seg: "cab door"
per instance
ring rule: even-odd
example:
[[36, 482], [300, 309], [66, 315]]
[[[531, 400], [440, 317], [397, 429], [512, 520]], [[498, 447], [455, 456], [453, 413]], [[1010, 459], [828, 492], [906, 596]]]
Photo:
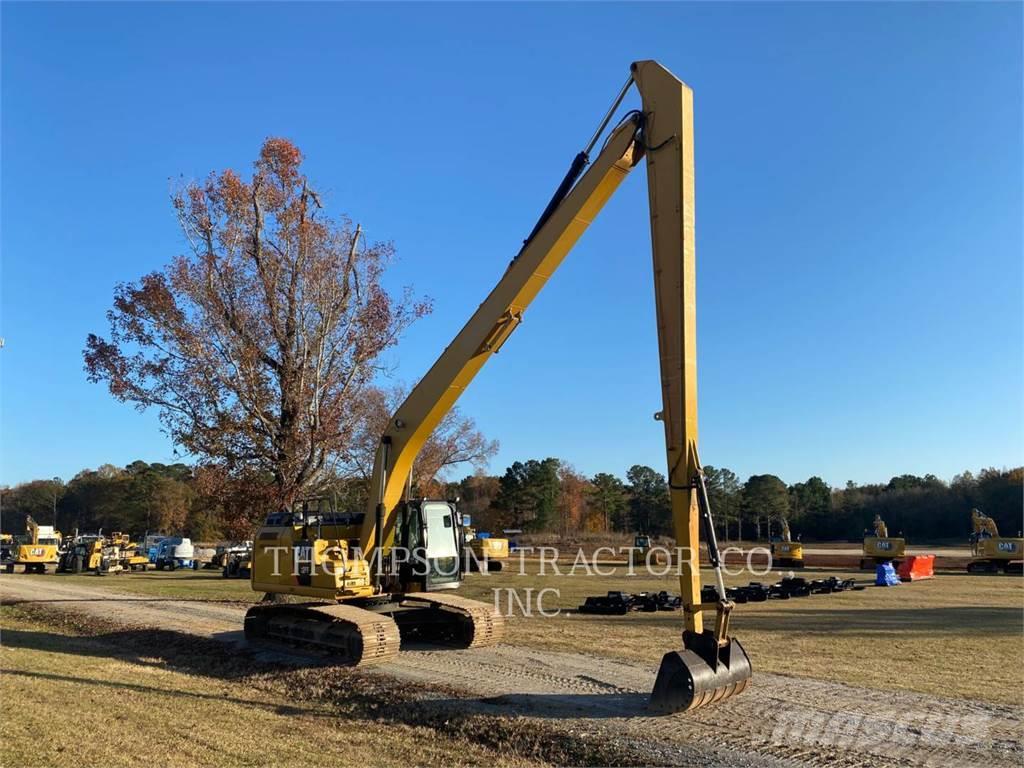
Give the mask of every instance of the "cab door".
[[460, 553], [459, 535], [461, 530], [457, 524], [457, 511], [452, 503], [441, 501], [423, 501], [420, 506], [426, 566], [426, 587], [428, 591], [437, 589], [456, 588], [461, 580]]

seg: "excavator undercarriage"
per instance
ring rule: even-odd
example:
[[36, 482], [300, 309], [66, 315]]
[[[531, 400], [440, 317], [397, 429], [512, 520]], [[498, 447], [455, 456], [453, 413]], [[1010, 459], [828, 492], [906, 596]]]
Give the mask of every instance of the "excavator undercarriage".
[[424, 643], [463, 649], [487, 646], [500, 642], [504, 634], [504, 619], [489, 605], [455, 595], [428, 593], [408, 593], [395, 600], [370, 599], [345, 603], [262, 604], [249, 609], [245, 619], [245, 635], [250, 641], [271, 640], [329, 652], [336, 663], [348, 666], [364, 666], [383, 663], [397, 655], [402, 644]]

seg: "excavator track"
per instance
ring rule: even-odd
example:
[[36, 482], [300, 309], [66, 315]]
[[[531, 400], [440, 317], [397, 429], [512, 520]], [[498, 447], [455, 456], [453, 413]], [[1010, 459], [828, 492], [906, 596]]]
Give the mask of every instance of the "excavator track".
[[[499, 643], [503, 639], [505, 626], [503, 617], [489, 604], [454, 595], [427, 592], [429, 593], [406, 593], [401, 600], [401, 608], [422, 606], [431, 609], [435, 618], [450, 619], [455, 631], [451, 637], [460, 648], [473, 648], [489, 646]], [[401, 622], [401, 614], [397, 615]]]
[[346, 666], [368, 666], [387, 662], [398, 654], [401, 642], [398, 624], [389, 616], [350, 605], [328, 604], [259, 605], [249, 609], [245, 619], [245, 635], [248, 640], [269, 640], [327, 651], [333, 660]]

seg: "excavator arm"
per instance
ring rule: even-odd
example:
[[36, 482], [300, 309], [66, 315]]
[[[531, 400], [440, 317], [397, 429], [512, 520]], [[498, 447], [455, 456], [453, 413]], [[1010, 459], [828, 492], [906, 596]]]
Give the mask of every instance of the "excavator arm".
[[[674, 711], [696, 707], [742, 691], [750, 677], [750, 665], [740, 645], [727, 637], [729, 602], [718, 570], [718, 601], [702, 604], [699, 565], [699, 530], [703, 522], [714, 566], [719, 564], [697, 449], [696, 322], [694, 205], [693, 95], [691, 89], [655, 61], [634, 62], [630, 77], [586, 150], [579, 155], [527, 241], [490, 294], [390, 419], [376, 454], [369, 506], [360, 535], [364, 558], [378, 564], [394, 544], [396, 514], [418, 451], [492, 354], [497, 353], [523, 319], [524, 312], [629, 172], [646, 156], [657, 324], [663, 405], [656, 417], [664, 424], [673, 523], [678, 548], [685, 554], [680, 567], [680, 588], [685, 610], [684, 650], [666, 655], [651, 702], [657, 710]], [[589, 155], [631, 84], [637, 86], [642, 104], [613, 128], [597, 156], [591, 162]], [[715, 630], [704, 631], [703, 616], [708, 610], [716, 610]]]
[[30, 543], [34, 545], [39, 543], [39, 526], [31, 515], [26, 515], [26, 530]]

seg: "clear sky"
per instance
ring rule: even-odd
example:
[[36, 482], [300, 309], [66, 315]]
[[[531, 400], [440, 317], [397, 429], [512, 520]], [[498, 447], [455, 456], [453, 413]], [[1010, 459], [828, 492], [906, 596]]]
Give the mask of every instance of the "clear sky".
[[[695, 90], [700, 424], [703, 460], [741, 474], [774, 473], [791, 483], [818, 474], [831, 483], [878, 481], [905, 472], [949, 477], [965, 468], [1024, 464], [1022, 341], [1022, 5], [1018, 3], [532, 5], [4, 4], [2, 8], [2, 395], [2, 483], [74, 473], [104, 463], [175, 460], [154, 413], [140, 414], [84, 379], [81, 352], [87, 332], [104, 333], [114, 285], [158, 268], [184, 249], [168, 199], [169, 178], [231, 167], [247, 173], [264, 137], [285, 135], [299, 144], [332, 212], [351, 215], [373, 238], [393, 240], [401, 257], [390, 278], [433, 297], [437, 310], [406, 336], [393, 360], [398, 378], [409, 383], [422, 375], [493, 285], [638, 58], [657, 58]], [[663, 431], [650, 415], [660, 407], [644, 171], [637, 169], [526, 315], [523, 326], [476, 380], [460, 404], [502, 448], [491, 469], [498, 472], [515, 459], [561, 457], [588, 474], [647, 463], [664, 472]]]

